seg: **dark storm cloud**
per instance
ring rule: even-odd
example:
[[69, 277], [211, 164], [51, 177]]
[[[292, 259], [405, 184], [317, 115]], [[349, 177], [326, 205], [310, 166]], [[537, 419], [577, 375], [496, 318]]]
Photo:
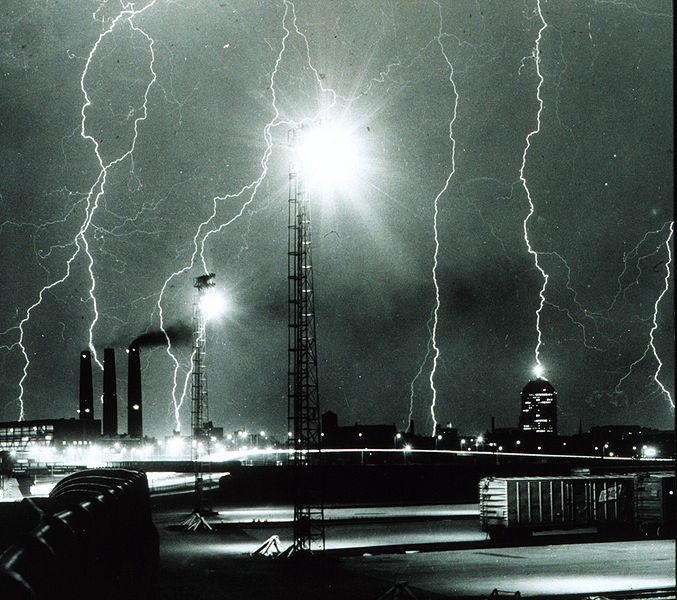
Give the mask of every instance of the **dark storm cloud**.
[[0, 126], [3, 133], [3, 140], [2, 149], [5, 153], [9, 148], [16, 149], [20, 148], [29, 138], [29, 134], [34, 126], [35, 121], [38, 117], [37, 113], [31, 113], [29, 104], [20, 102], [17, 98], [13, 97], [9, 94], [0, 91]]
[[261, 318], [269, 320], [286, 325], [288, 317], [288, 305], [287, 290], [279, 287], [268, 290], [267, 294], [262, 298], [260, 303], [252, 307], [251, 311], [255, 313]]
[[462, 272], [447, 268], [440, 273], [440, 279], [442, 283], [442, 295], [441, 309], [447, 317], [462, 316], [476, 316], [482, 313], [488, 306], [506, 306], [515, 301], [519, 290], [524, 284], [526, 279], [537, 283], [537, 276], [531, 272], [525, 273], [492, 265], [486, 264], [475, 272]]
[[[335, 333], [364, 348], [381, 344], [384, 337], [404, 337], [408, 333], [421, 328], [432, 314], [435, 305], [433, 288], [430, 282], [412, 280], [399, 286], [387, 285], [380, 286], [377, 294], [369, 294], [370, 281], [356, 282], [332, 288], [332, 306], [318, 306], [318, 320], [322, 323], [331, 322]], [[456, 327], [469, 328], [491, 328], [491, 322], [484, 319], [489, 315], [493, 318], [502, 316], [494, 307], [504, 307], [509, 314], [511, 304], [519, 303], [518, 290], [523, 284], [523, 275], [506, 269], [486, 265], [477, 271], [465, 273], [445, 267], [438, 274], [441, 301], [439, 311], [440, 319], [444, 322], [453, 322]], [[536, 277], [529, 271], [527, 278], [536, 281]], [[280, 310], [279, 319], [287, 318]]]

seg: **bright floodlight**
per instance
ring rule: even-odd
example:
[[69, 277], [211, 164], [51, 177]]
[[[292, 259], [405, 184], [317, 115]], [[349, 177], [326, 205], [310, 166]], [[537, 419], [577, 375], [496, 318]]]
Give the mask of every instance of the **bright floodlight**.
[[215, 288], [208, 288], [203, 291], [200, 297], [200, 309], [205, 320], [207, 321], [215, 319], [224, 314], [226, 310], [227, 306], [225, 299]]
[[297, 150], [300, 163], [306, 182], [311, 186], [332, 189], [339, 186], [344, 182], [349, 182], [356, 173], [358, 165], [358, 154], [357, 149], [347, 130], [335, 124], [323, 123], [304, 128]]

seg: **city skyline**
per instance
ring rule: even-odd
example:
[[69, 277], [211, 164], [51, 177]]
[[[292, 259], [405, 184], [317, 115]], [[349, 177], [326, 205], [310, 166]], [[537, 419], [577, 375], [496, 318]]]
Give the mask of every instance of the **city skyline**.
[[[332, 188], [311, 187], [320, 406], [355, 422], [417, 421], [417, 431], [433, 430], [433, 418], [464, 431], [483, 431], [493, 415], [500, 426], [518, 423], [521, 390], [533, 377], [537, 361], [558, 393], [558, 425], [563, 434], [596, 424], [633, 423], [665, 430], [674, 424], [674, 373], [672, 7], [670, 2], [573, 2], [565, 8], [539, 0], [486, 6], [473, 2], [237, 2], [191, 6], [152, 0], [131, 7], [84, 2], [56, 8], [33, 2], [11, 2], [0, 20], [5, 49], [0, 58], [4, 80], [0, 116], [4, 173], [0, 187], [3, 300], [0, 304], [0, 420], [76, 417], [80, 351], [118, 350], [118, 398], [127, 398], [123, 351], [140, 337], [145, 431], [159, 437], [190, 426], [189, 370], [193, 277], [212, 271], [230, 309], [207, 326], [210, 416], [226, 428], [255, 423], [279, 435], [287, 425], [287, 184], [291, 159], [286, 137], [302, 120], [339, 123], [355, 143], [358, 176], [338, 172]], [[100, 418], [101, 370], [94, 364], [95, 418]], [[168, 354], [161, 327], [168, 331], [173, 354]]]

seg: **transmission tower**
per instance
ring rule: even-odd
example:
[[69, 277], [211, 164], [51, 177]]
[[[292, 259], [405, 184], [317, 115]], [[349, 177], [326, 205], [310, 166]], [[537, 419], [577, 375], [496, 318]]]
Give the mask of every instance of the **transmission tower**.
[[[320, 486], [321, 470], [310, 469], [311, 465], [320, 465], [321, 428], [318, 389], [313, 274], [311, 253], [310, 205], [303, 183], [302, 171], [292, 163], [289, 174], [288, 269], [288, 335], [289, 339], [288, 368], [288, 422], [290, 458], [295, 474], [294, 520], [292, 553], [307, 553], [324, 550], [325, 545], [323, 501]], [[300, 127], [289, 132], [289, 142], [292, 148], [298, 147], [303, 131]]]
[[210, 437], [212, 425], [209, 419], [209, 412], [206, 363], [206, 337], [205, 316], [203, 312], [203, 303], [205, 292], [214, 286], [214, 272], [194, 278], [194, 286], [196, 293], [193, 309], [193, 324], [191, 410], [191, 460], [194, 466], [194, 511], [184, 523], [185, 528], [192, 531], [203, 528], [212, 529], [205, 519], [205, 514], [211, 512], [204, 507], [203, 497], [204, 493], [204, 466], [200, 459], [205, 454], [209, 454]]

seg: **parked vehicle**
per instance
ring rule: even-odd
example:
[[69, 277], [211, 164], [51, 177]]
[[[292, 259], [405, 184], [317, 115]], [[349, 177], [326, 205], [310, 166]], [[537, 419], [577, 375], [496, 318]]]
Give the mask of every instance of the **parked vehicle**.
[[674, 532], [675, 516], [675, 475], [670, 473], [639, 473], [623, 475], [589, 475], [562, 477], [522, 477], [504, 478], [490, 477], [480, 480], [480, 521], [482, 530], [487, 532], [492, 540], [530, 536], [533, 532], [595, 527], [600, 531], [634, 531], [639, 534], [667, 536]]

